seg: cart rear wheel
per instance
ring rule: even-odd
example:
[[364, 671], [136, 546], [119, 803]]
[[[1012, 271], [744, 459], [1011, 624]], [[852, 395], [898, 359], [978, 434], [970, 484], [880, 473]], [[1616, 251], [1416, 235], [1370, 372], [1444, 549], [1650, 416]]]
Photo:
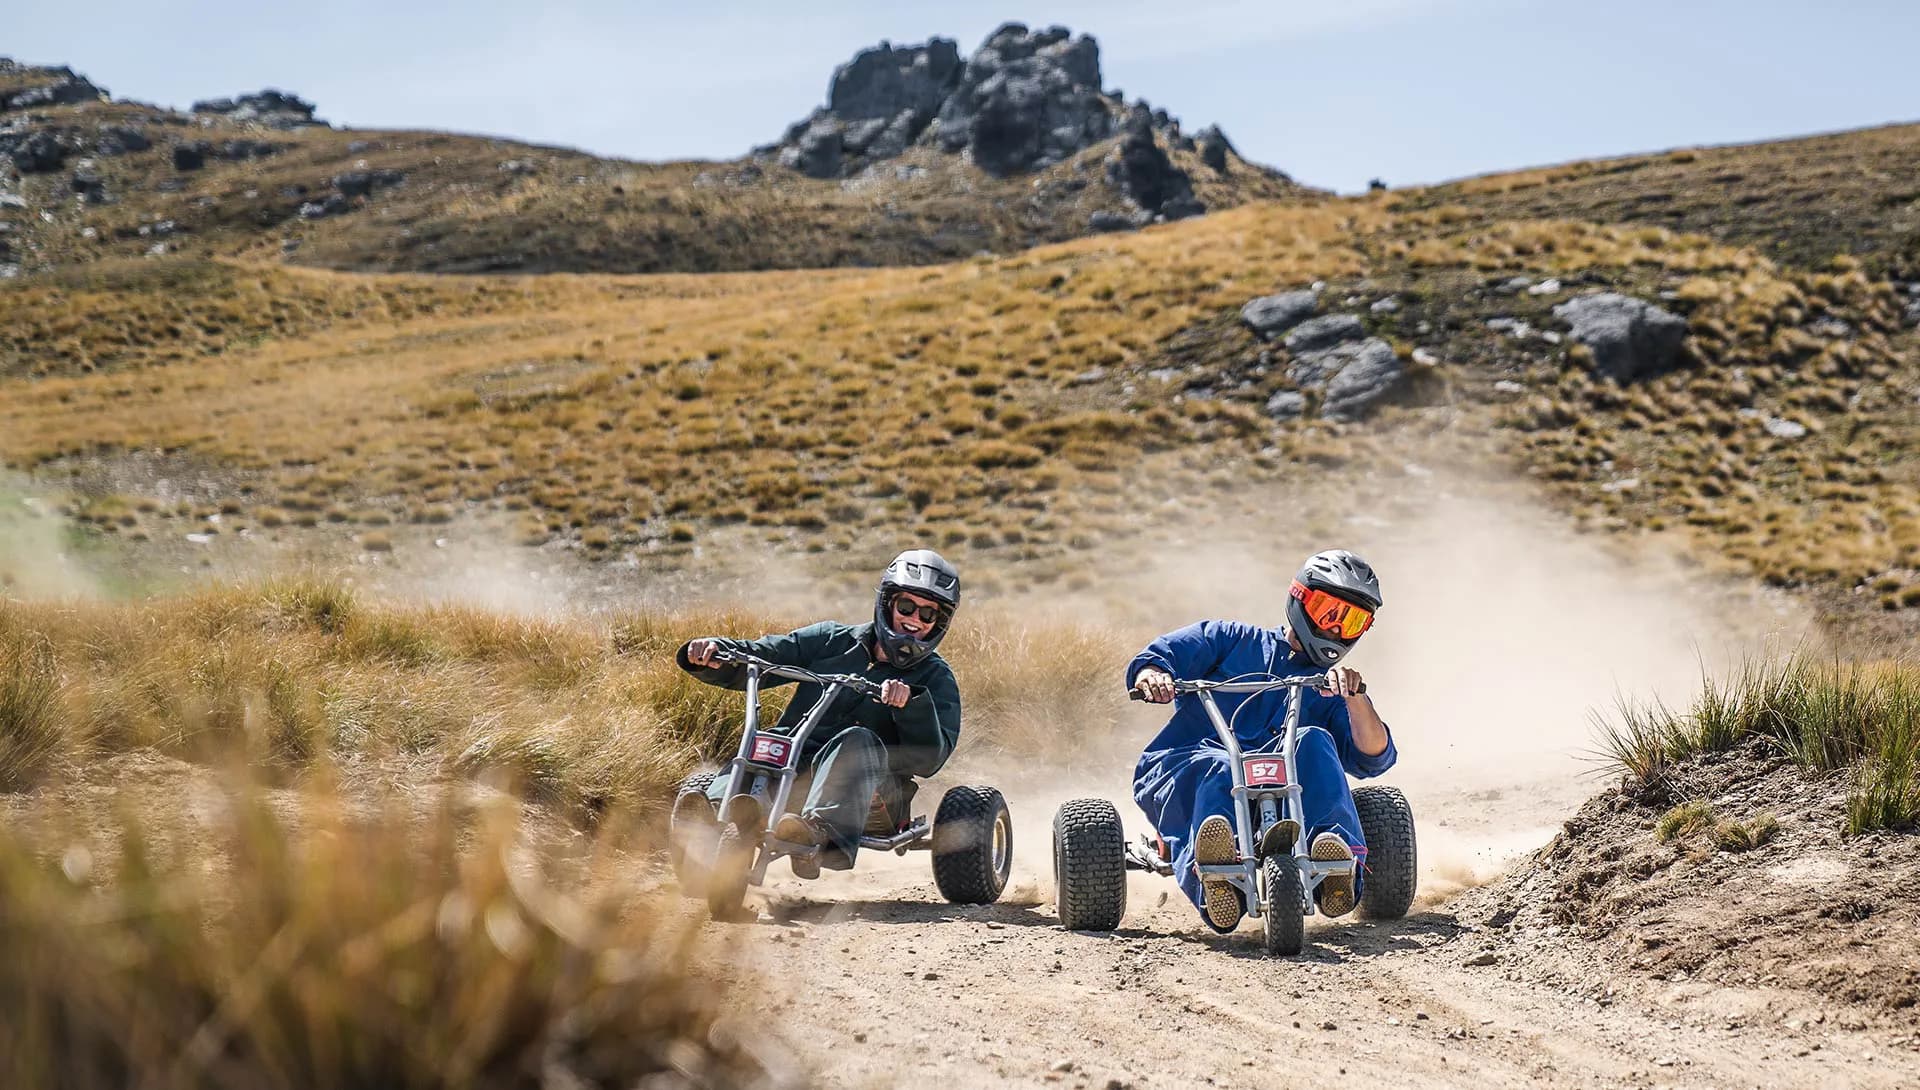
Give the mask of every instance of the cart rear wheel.
[[936, 813], [932, 833], [932, 863], [936, 884], [946, 900], [958, 904], [988, 904], [997, 901], [1005, 888], [1010, 871], [1013, 846], [1010, 811], [999, 791], [987, 786], [957, 786], [947, 790]]
[[1410, 806], [1402, 792], [1392, 787], [1372, 785], [1355, 789], [1353, 797], [1368, 850], [1358, 913], [1362, 919], [1385, 920], [1404, 918], [1412, 903], [1417, 885], [1417, 856], [1414, 821]]

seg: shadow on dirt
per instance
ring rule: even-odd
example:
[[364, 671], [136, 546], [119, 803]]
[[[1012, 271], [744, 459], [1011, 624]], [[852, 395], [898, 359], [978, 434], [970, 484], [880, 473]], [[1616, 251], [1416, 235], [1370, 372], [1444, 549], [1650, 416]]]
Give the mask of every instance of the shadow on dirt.
[[1058, 921], [1053, 915], [1040, 912], [1036, 906], [1002, 903], [983, 906], [873, 899], [823, 900], [789, 898], [772, 901], [764, 909], [768, 922], [773, 924], [806, 923], [824, 925], [847, 923], [926, 924], [968, 921], [992, 925], [1058, 928]]
[[[981, 906], [876, 899], [820, 900], [785, 898], [767, 904], [762, 921], [775, 926], [799, 923], [828, 926], [854, 922], [917, 925], [972, 922], [994, 926], [1060, 930], [1058, 918], [1036, 906], [1005, 903]], [[1363, 960], [1390, 954], [1414, 952], [1442, 945], [1466, 930], [1451, 913], [1428, 910], [1397, 921], [1350, 921], [1309, 929], [1306, 947], [1296, 960], [1331, 962]], [[1110, 933], [1121, 939], [1172, 938], [1240, 958], [1265, 959], [1257, 924], [1248, 924], [1229, 936], [1209, 933], [1196, 919], [1192, 930], [1158, 930], [1126, 925]]]
[[[1465, 929], [1451, 913], [1427, 911], [1395, 921], [1356, 921], [1309, 928], [1303, 952], [1289, 960], [1327, 962], [1361, 961], [1390, 954], [1416, 952], [1440, 946], [1462, 933]], [[1197, 923], [1195, 931], [1175, 934], [1176, 938], [1241, 959], [1267, 959], [1256, 920], [1230, 935], [1211, 934]]]

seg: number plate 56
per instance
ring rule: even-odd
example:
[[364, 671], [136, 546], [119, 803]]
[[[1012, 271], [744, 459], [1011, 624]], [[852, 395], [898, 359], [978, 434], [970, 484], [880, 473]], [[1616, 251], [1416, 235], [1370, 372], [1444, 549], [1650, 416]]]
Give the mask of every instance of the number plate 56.
[[754, 763], [785, 769], [791, 756], [792, 742], [784, 738], [765, 736], [756, 736], [751, 747], [749, 760]]

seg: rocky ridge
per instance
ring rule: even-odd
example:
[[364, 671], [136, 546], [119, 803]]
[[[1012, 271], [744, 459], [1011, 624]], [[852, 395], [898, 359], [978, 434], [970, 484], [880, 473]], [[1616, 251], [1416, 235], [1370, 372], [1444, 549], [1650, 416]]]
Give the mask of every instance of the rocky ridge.
[[780, 141], [756, 150], [757, 155], [814, 178], [849, 178], [880, 169], [917, 147], [958, 155], [996, 177], [1028, 174], [1065, 162], [1103, 142], [1117, 140], [1102, 161], [1103, 182], [1126, 197], [1137, 214], [1129, 218], [1108, 213], [1094, 228], [1107, 230], [1204, 213], [1189, 174], [1171, 161], [1166, 147], [1196, 152], [1207, 168], [1222, 175], [1231, 170], [1232, 145], [1216, 125], [1187, 137], [1177, 119], [1139, 99], [1129, 106], [1117, 91], [1103, 90], [1098, 44], [1093, 37], [1056, 26], [1036, 31], [1016, 22], [1001, 26], [964, 62], [954, 41], [935, 37], [923, 45], [902, 47], [883, 42], [835, 69], [826, 105], [790, 127]]

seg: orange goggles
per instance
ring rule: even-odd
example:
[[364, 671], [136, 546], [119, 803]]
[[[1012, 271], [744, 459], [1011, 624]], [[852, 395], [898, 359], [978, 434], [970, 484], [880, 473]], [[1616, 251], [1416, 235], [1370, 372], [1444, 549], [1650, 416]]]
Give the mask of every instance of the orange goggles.
[[1355, 640], [1370, 627], [1374, 616], [1371, 610], [1341, 599], [1323, 590], [1309, 588], [1296, 580], [1291, 583], [1289, 592], [1291, 597], [1301, 602], [1307, 618], [1324, 635], [1345, 640]]

